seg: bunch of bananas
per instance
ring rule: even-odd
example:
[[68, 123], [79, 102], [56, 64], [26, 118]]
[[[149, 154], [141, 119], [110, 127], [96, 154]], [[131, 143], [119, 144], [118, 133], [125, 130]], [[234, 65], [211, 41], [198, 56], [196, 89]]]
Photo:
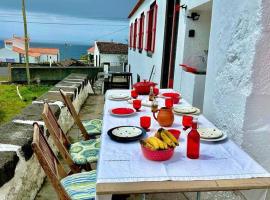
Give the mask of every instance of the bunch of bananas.
[[140, 143], [144, 146], [152, 150], [165, 150], [170, 148], [174, 148], [179, 145], [179, 144], [178, 140], [174, 137], [174, 135], [169, 132], [169, 131], [162, 128], [161, 128], [156, 132], [155, 136], [149, 137], [143, 140], [140, 140]]

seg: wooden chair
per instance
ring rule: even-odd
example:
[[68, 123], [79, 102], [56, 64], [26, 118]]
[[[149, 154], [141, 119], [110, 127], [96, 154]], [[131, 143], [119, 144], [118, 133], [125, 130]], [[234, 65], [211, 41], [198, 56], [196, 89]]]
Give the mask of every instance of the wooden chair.
[[68, 175], [59, 161], [50, 147], [42, 131], [37, 123], [34, 124], [34, 132], [33, 137], [32, 148], [38, 160], [54, 188], [60, 200], [64, 200], [79, 199], [78, 197], [84, 197], [84, 199], [95, 199], [95, 193], [96, 171], [87, 172], [75, 174], [68, 176]]
[[81, 171], [82, 168], [88, 170], [92, 169], [90, 163], [97, 162], [98, 158], [99, 149], [100, 143], [100, 139], [94, 139], [85, 141], [81, 141], [71, 144], [68, 138], [65, 133], [64, 133], [52, 111], [47, 103], [44, 103], [44, 109], [42, 115], [43, 121], [44, 119], [45, 124], [49, 131], [55, 144], [64, 160], [68, 165], [73, 173], [77, 173]]
[[81, 121], [78, 114], [75, 109], [71, 100], [67, 94], [61, 89], [59, 89], [61, 95], [66, 105], [74, 120], [74, 121], [80, 130], [85, 140], [87, 140], [91, 138], [94, 138], [94, 136], [99, 135], [101, 134], [102, 124], [102, 120], [98, 119], [89, 120], [85, 121]]

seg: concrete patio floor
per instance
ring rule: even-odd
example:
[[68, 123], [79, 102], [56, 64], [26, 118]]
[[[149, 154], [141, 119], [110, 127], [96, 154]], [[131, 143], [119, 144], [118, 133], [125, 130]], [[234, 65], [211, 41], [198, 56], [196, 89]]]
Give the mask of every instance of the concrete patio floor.
[[[102, 119], [104, 102], [104, 95], [90, 95], [85, 102], [81, 109], [80, 114], [80, 118], [83, 120], [98, 118]], [[161, 193], [159, 194], [147, 194], [145, 199], [148, 200], [196, 200], [196, 193]], [[234, 192], [205, 192], [201, 194], [201, 200], [221, 200], [223, 199], [238, 200], [242, 199], [240, 194], [236, 195], [235, 196]], [[41, 189], [37, 195], [35, 200], [54, 200], [58, 199], [56, 193], [48, 179], [46, 179]], [[69, 137], [72, 142], [75, 142], [81, 139], [81, 136], [79, 130], [75, 124], [69, 131], [68, 134]], [[139, 195], [130, 195], [125, 196], [113, 196], [113, 200], [141, 200], [143, 196]]]

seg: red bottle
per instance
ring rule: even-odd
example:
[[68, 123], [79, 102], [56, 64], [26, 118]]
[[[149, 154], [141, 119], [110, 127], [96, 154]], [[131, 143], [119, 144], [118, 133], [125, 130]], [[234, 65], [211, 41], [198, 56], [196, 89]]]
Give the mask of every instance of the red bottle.
[[197, 159], [199, 158], [200, 150], [200, 136], [197, 130], [197, 122], [193, 121], [192, 126], [192, 128], [188, 135], [187, 140], [187, 157], [191, 159]]

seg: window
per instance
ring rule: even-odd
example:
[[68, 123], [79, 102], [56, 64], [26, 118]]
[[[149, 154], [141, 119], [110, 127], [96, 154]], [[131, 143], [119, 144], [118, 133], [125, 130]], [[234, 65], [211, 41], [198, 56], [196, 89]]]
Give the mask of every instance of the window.
[[154, 53], [155, 49], [156, 30], [157, 20], [157, 11], [158, 7], [155, 1], [150, 7], [150, 9], [147, 13], [147, 19], [146, 42], [145, 49], [147, 52]]
[[145, 16], [143, 12], [141, 15], [140, 21], [139, 19], [139, 39], [138, 44], [138, 48], [141, 52], [143, 50], [143, 46], [144, 30], [144, 24]]
[[133, 40], [133, 49], [135, 50], [137, 46], [136, 44], [137, 40], [137, 18], [134, 23], [134, 27]]
[[129, 35], [130, 33], [129, 43], [129, 47], [132, 48], [133, 46], [133, 23], [131, 23], [130, 27], [130, 31]]

